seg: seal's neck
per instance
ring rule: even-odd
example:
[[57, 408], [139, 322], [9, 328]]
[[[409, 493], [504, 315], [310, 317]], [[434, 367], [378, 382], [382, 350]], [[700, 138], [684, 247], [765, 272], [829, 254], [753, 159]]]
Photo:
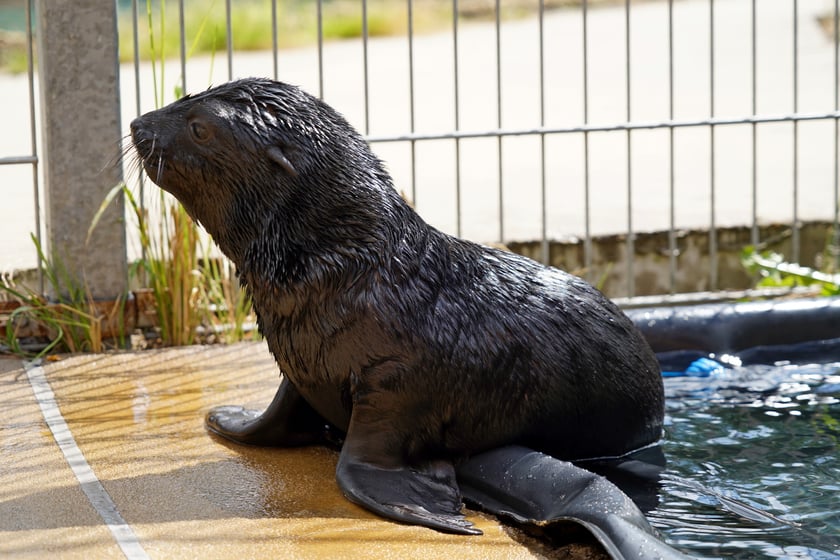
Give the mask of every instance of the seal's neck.
[[261, 220], [251, 220], [247, 226], [236, 231], [225, 231], [226, 238], [218, 239], [221, 248], [237, 265], [246, 277], [279, 286], [312, 283], [342, 284], [365, 270], [386, 264], [397, 248], [411, 237], [410, 232], [426, 228], [422, 220], [389, 184], [370, 188], [345, 187], [340, 196], [325, 196], [326, 191], [318, 189], [297, 192], [293, 203], [267, 209]]

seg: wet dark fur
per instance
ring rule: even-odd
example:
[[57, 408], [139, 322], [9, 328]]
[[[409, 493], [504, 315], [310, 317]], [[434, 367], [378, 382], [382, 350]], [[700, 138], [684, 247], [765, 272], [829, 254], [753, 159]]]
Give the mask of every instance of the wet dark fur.
[[267, 80], [251, 79], [230, 83], [187, 98], [135, 120], [131, 125], [133, 142], [151, 179], [177, 197], [235, 263], [252, 296], [261, 329], [283, 373], [317, 414], [345, 432], [355, 410], [371, 411], [358, 433], [379, 433], [383, 442], [370, 454], [385, 466], [455, 460], [488, 448], [516, 442], [567, 459], [620, 455], [656, 441], [662, 434], [663, 392], [656, 358], [634, 326], [616, 306], [583, 280], [526, 258], [454, 238], [427, 225], [397, 194], [388, 175], [361, 137], [329, 106], [292, 86]]

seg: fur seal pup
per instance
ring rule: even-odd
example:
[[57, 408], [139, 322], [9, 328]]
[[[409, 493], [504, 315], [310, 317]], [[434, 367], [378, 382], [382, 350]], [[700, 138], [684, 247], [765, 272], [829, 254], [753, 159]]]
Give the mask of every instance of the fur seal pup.
[[455, 533], [480, 534], [464, 517], [454, 465], [477, 453], [515, 443], [567, 460], [620, 456], [657, 441], [662, 434], [664, 395], [656, 357], [631, 321], [601, 293], [581, 279], [523, 257], [455, 238], [431, 227], [399, 196], [383, 166], [359, 134], [333, 108], [293, 86], [265, 79], [247, 79], [220, 85], [139, 117], [131, 123], [131, 137], [148, 177], [179, 200], [235, 264], [251, 296], [261, 329], [283, 375], [276, 397], [262, 413], [231, 406], [212, 409], [205, 420], [209, 430], [236, 442], [266, 446], [295, 446], [324, 441], [326, 424], [346, 433], [337, 467], [337, 482], [347, 498], [385, 517]]

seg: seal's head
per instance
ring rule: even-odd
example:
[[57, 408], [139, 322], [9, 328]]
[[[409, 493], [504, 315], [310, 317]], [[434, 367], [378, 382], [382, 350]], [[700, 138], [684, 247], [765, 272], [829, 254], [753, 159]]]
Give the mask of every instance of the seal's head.
[[[331, 223], [341, 229], [341, 215], [351, 214], [356, 222], [375, 218], [375, 209], [387, 201], [394, 201], [390, 178], [365, 142], [343, 117], [323, 102], [294, 86], [266, 79], [253, 78], [231, 82], [195, 95], [189, 95], [159, 110], [145, 114], [131, 122], [131, 137], [144, 169], [154, 182], [177, 198], [192, 216], [212, 234], [225, 252], [235, 260], [272, 217], [302, 223], [307, 215], [317, 213], [322, 223]], [[347, 211], [348, 203], [354, 207], [352, 212]]]

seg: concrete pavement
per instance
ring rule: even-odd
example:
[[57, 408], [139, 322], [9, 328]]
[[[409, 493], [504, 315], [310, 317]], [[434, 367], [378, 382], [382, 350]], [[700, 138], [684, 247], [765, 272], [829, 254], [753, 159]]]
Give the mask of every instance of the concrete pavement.
[[[500, 525], [494, 518], [468, 510], [467, 515], [485, 534], [480, 537], [448, 536], [431, 530], [385, 521], [350, 503], [341, 494], [333, 477], [338, 453], [324, 448], [264, 449], [229, 445], [210, 436], [203, 428], [203, 414], [214, 405], [233, 403], [262, 408], [270, 401], [278, 383], [276, 367], [263, 343], [250, 343], [227, 346], [193, 347], [134, 353], [69, 356], [41, 367], [44, 380], [28, 376], [16, 360], [0, 360], [0, 558], [242, 558], [332, 558], [469, 559], [598, 558], [601, 551], [593, 546], [570, 545], [553, 551], [516, 530]], [[63, 421], [67, 428], [54, 436], [45, 418], [54, 428]], [[44, 396], [44, 385], [55, 397]]]

